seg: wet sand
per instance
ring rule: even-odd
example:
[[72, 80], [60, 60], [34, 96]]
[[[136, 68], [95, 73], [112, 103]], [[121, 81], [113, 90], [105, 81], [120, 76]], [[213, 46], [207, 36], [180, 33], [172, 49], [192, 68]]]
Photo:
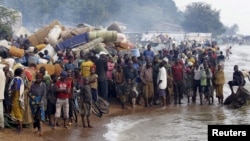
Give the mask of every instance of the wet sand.
[[[178, 105], [172, 104], [166, 106], [168, 107], [164, 110], [160, 110], [160, 105], [155, 105], [151, 107], [146, 108], [142, 105], [137, 105], [136, 108], [131, 108], [128, 103], [126, 109], [121, 109], [121, 106], [117, 103], [110, 103], [110, 113], [104, 115], [100, 118], [92, 114], [91, 121], [93, 128], [83, 128], [80, 116], [77, 124], [73, 123], [69, 129], [63, 128], [63, 126], [57, 127], [56, 130], [52, 130], [52, 128], [47, 125], [47, 122], [44, 123], [43, 128], [44, 132], [42, 137], [40, 137], [34, 133], [34, 129], [30, 128], [24, 128], [24, 132], [21, 134], [16, 133], [15, 129], [5, 129], [0, 136], [0, 141], [73, 141], [77, 140], [92, 141], [105, 141], [105, 138], [103, 136], [107, 131], [107, 127], [103, 126], [110, 122], [112, 118], [125, 115], [131, 115], [135, 114], [143, 117], [147, 115], [160, 115], [164, 113], [169, 113], [166, 118], [171, 116], [172, 114], [187, 113], [197, 112], [209, 111], [210, 114], [215, 113], [213, 114], [219, 113], [220, 109], [227, 108], [226, 106], [222, 106], [218, 104], [218, 100], [214, 96], [214, 104], [210, 105], [206, 102], [201, 106], [198, 100], [199, 96], [196, 103], [187, 103], [186, 97], [182, 100], [183, 104], [176, 104]], [[60, 124], [64, 122], [60, 120]]]
[[[91, 116], [91, 124], [94, 128], [83, 128], [82, 125], [81, 118], [79, 115], [78, 119], [78, 123], [73, 123], [70, 127], [69, 129], [64, 128], [63, 125], [62, 125], [54, 130], [49, 126], [48, 126], [46, 121], [43, 125], [43, 133], [42, 137], [40, 137], [36, 134], [34, 129], [32, 128], [24, 128], [24, 129], [23, 133], [19, 134], [16, 131], [16, 129], [5, 128], [4, 131], [0, 131], [0, 141], [54, 141], [58, 140], [62, 141], [75, 140], [98, 141], [103, 141], [105, 140], [103, 136], [107, 131], [106, 127], [104, 125], [110, 122], [110, 120], [114, 117], [125, 115], [129, 115], [137, 113], [146, 113], [150, 114], [153, 111], [157, 110], [160, 106], [155, 106], [147, 108], [146, 108], [142, 105], [138, 105], [134, 108], [131, 108], [129, 104], [126, 105], [128, 106], [124, 109], [120, 108], [122, 107], [117, 103], [111, 103], [110, 106], [110, 110], [109, 114], [105, 114], [100, 118], [96, 116], [93, 113]], [[62, 119], [59, 123], [63, 123]]]

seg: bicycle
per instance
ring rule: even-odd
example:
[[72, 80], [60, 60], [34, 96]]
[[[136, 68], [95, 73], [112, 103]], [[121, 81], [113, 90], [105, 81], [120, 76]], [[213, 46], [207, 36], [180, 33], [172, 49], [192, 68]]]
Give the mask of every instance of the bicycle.
[[72, 119], [76, 124], [78, 121], [78, 115], [80, 112], [79, 107], [80, 97], [79, 96], [80, 90], [74, 89], [73, 93], [72, 106], [72, 113], [73, 117], [72, 115]]
[[92, 111], [96, 116], [101, 117], [102, 117], [103, 114], [108, 114], [109, 112], [109, 103], [100, 97], [98, 97], [97, 101], [93, 101], [92, 107]]

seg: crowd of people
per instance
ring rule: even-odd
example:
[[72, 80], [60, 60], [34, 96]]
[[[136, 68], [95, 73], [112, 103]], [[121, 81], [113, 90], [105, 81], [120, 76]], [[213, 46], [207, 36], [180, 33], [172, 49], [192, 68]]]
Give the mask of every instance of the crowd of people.
[[[63, 69], [60, 75], [49, 75], [45, 67], [35, 68], [40, 63], [35, 60], [36, 54], [27, 48], [28, 52], [34, 57], [18, 60], [26, 67], [17, 67], [12, 73], [10, 66], [6, 65], [0, 72], [1, 80], [0, 102], [3, 102], [4, 109], [0, 111], [0, 127], [4, 129], [4, 113], [17, 121], [17, 126], [18, 132], [22, 132], [24, 125], [31, 125], [36, 128], [39, 135], [42, 136], [42, 124], [48, 119], [48, 125], [55, 129], [60, 125], [60, 118], [64, 119], [63, 126], [67, 129], [72, 123], [72, 112], [73, 94], [75, 89], [80, 90], [80, 114], [82, 118], [83, 127], [92, 128], [90, 121], [92, 102], [98, 101], [98, 96], [109, 102], [116, 100], [120, 102], [122, 110], [127, 107], [136, 108], [139, 104], [145, 107], [158, 106], [163, 110], [169, 104], [182, 104], [186, 96], [189, 102], [204, 104], [214, 104], [210, 99], [215, 91], [218, 102], [221, 106], [224, 100], [223, 89], [225, 83], [224, 64], [226, 58], [221, 50], [216, 44], [209, 47], [196, 47], [185, 44], [178, 46], [173, 45], [169, 50], [165, 49], [161, 50], [157, 55], [152, 50], [149, 43], [146, 50], [142, 51], [139, 57], [134, 56], [128, 53], [109, 54], [103, 51], [96, 53], [91, 51], [87, 53], [80, 51], [80, 58], [77, 58], [71, 49], [58, 52], [58, 59], [55, 63], [60, 64]], [[245, 83], [243, 74], [239, 71], [238, 66], [235, 66], [235, 72], [233, 76], [233, 80], [228, 83], [233, 93], [233, 86], [244, 86]], [[50, 56], [45, 53], [46, 57], [50, 60]], [[195, 101], [199, 97], [199, 102]]]

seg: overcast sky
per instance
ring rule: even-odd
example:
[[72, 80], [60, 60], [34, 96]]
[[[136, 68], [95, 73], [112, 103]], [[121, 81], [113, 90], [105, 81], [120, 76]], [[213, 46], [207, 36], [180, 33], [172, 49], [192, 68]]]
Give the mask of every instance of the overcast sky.
[[238, 24], [239, 28], [239, 34], [248, 35], [250, 35], [250, 19], [249, 15], [250, 13], [250, 5], [249, 7], [250, 0], [174, 0], [176, 4], [177, 7], [182, 11], [186, 10], [185, 9], [185, 6], [193, 2], [203, 2], [207, 3], [211, 5], [212, 9], [220, 10], [221, 21], [224, 25], [228, 26], [232, 26], [234, 24]]

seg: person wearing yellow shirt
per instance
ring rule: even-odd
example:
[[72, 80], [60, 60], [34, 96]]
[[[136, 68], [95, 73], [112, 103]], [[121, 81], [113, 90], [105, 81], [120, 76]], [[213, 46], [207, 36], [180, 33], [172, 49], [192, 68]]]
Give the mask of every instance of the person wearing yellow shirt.
[[188, 59], [187, 57], [187, 62], [192, 62], [194, 65], [195, 61], [195, 60], [191, 53], [188, 53], [187, 55]]
[[83, 77], [84, 78], [89, 76], [90, 75], [90, 71], [91, 67], [95, 67], [95, 65], [93, 61], [91, 61], [89, 57], [86, 57], [86, 61], [82, 62], [81, 65], [81, 73]]

